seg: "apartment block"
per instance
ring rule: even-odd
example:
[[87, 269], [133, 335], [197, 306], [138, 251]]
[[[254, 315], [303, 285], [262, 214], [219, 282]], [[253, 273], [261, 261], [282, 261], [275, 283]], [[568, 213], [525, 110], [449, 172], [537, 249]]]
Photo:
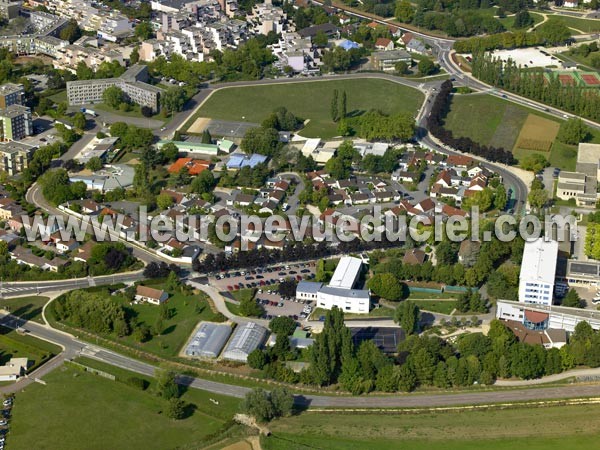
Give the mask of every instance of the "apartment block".
[[9, 142], [7, 143], [0, 144], [0, 170], [12, 175], [20, 173], [25, 169], [26, 169], [33, 153], [34, 148], [25, 144], [17, 142]]
[[148, 70], [146, 66], [135, 65], [128, 69], [120, 78], [71, 81], [67, 83], [67, 92], [68, 100], [70, 105], [82, 105], [98, 103], [103, 101], [102, 95], [106, 89], [112, 86], [116, 86], [122, 89], [128, 100], [143, 106], [150, 107], [154, 112], [158, 112], [160, 108], [160, 95], [163, 90], [155, 86], [145, 83], [148, 79]]
[[19, 105], [12, 105], [0, 110], [0, 141], [4, 142], [24, 139], [27, 136], [31, 136], [33, 133], [32, 117], [31, 110], [27, 107]]
[[23, 105], [24, 103], [25, 92], [24, 91], [24, 86], [20, 84], [8, 83], [0, 85], [0, 108], [5, 108], [12, 105]]

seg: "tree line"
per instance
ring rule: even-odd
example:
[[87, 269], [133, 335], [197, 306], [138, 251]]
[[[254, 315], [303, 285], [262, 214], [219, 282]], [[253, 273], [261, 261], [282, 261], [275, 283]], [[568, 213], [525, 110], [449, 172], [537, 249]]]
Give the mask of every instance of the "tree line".
[[562, 84], [558, 74], [553, 72], [548, 72], [541, 68], [525, 69], [510, 60], [506, 62], [487, 54], [478, 53], [473, 55], [472, 68], [472, 74], [478, 79], [488, 84], [552, 106], [595, 121], [600, 120], [600, 95], [597, 89], [589, 88], [581, 84], [573, 77], [573, 84]]
[[434, 101], [430, 115], [427, 120], [428, 129], [431, 134], [447, 145], [462, 152], [469, 153], [482, 157], [493, 162], [500, 162], [506, 164], [514, 164], [516, 161], [512, 153], [502, 148], [498, 148], [482, 145], [466, 137], [462, 137], [456, 138], [451, 131], [444, 128], [444, 119], [449, 110], [451, 102], [453, 85], [451, 81], [447, 80], [442, 84], [439, 92]]

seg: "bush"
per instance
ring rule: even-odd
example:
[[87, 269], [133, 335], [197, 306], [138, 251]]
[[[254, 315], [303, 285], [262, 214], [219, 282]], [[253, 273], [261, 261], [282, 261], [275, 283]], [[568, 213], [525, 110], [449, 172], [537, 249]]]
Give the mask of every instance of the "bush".
[[146, 390], [149, 385], [147, 381], [143, 379], [138, 377], [134, 376], [130, 377], [125, 380], [125, 384], [141, 390]]

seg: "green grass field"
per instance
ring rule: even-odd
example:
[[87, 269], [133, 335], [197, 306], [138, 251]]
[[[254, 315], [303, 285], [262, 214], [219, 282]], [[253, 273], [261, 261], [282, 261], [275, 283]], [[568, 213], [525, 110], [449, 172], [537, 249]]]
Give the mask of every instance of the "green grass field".
[[43, 306], [49, 301], [48, 297], [38, 296], [31, 296], [29, 297], [24, 297], [0, 300], [0, 307], [10, 311], [11, 314], [15, 315], [27, 320], [32, 320], [43, 324], [42, 313]]
[[589, 19], [585, 19], [562, 15], [558, 15], [554, 14], [549, 16], [552, 20], [557, 20], [563, 23], [568, 27], [574, 29], [572, 30], [581, 31], [585, 33], [592, 33], [600, 31], [600, 20]]
[[[16, 395], [7, 446], [16, 449], [104, 449], [108, 448], [147, 449], [162, 449], [173, 448], [188, 449], [204, 447], [203, 442], [207, 436], [218, 431], [221, 427], [237, 410], [237, 400], [198, 390], [189, 390], [184, 393], [183, 400], [190, 404], [191, 415], [183, 420], [173, 421], [164, 414], [166, 402], [152, 393], [152, 385], [145, 392], [122, 383], [66, 367], [61, 367], [45, 377], [46, 385], [34, 384]], [[217, 399], [219, 406], [210, 402], [210, 398]]]
[[371, 79], [320, 81], [222, 89], [212, 94], [199, 111], [186, 123], [186, 129], [199, 117], [236, 121], [244, 121], [260, 123], [277, 107], [284, 106], [297, 116], [310, 121], [301, 132], [302, 136], [329, 138], [337, 135], [337, 125], [330, 119], [330, 106], [333, 90], [347, 91], [347, 110], [350, 117], [355, 116], [371, 109], [378, 109], [385, 113], [409, 112], [416, 114], [423, 101], [423, 95], [417, 90], [384, 80]]
[[240, 302], [244, 300], [253, 299], [257, 290], [253, 288], [251, 289], [242, 289], [235, 291], [235, 290], [230, 292], [231, 296], [236, 300]]
[[273, 435], [260, 439], [264, 450], [326, 449], [333, 450], [383, 450], [387, 449], [418, 450], [440, 449], [449, 450], [474, 450], [479, 449], [510, 450], [525, 446], [532, 450], [585, 449], [596, 449], [600, 431], [600, 406], [556, 406], [541, 408], [526, 407], [515, 409], [466, 412], [449, 412], [414, 414], [400, 414], [389, 412], [379, 414], [305, 413], [294, 417], [278, 420], [269, 424]]
[[[169, 297], [167, 304], [171, 312], [171, 317], [163, 321], [161, 334], [153, 336], [148, 342], [140, 343], [131, 335], [120, 338], [112, 335], [102, 335], [104, 338], [164, 357], [173, 357], [177, 355], [200, 320], [212, 321], [216, 319], [216, 315], [212, 312], [204, 294], [196, 295], [185, 295], [181, 293], [177, 293]], [[117, 301], [122, 302], [134, 317], [136, 322], [146, 324], [152, 329], [156, 323], [159, 315], [159, 309], [156, 305], [144, 304], [131, 305], [122, 296], [111, 296]], [[54, 319], [50, 313], [47, 317], [51, 323]], [[156, 284], [152, 287], [165, 288], [160, 284]], [[107, 290], [100, 287], [100, 291]], [[66, 325], [70, 325], [67, 321]]]
[[414, 300], [413, 302], [422, 310], [449, 315], [450, 315], [456, 306], [455, 301], [446, 301], [424, 300]]
[[[517, 159], [536, 152], [515, 148], [517, 137], [527, 118], [528, 114], [533, 114], [553, 121], [563, 123], [560, 119], [547, 115], [540, 111], [521, 106], [493, 95], [470, 95], [458, 95], [453, 97], [451, 107], [446, 119], [446, 127], [452, 131], [456, 137], [462, 136], [469, 137], [479, 143], [512, 150]], [[565, 170], [574, 170], [576, 161], [576, 147], [562, 144], [555, 141], [550, 152], [540, 152], [549, 160], [551, 165]], [[596, 142], [600, 137], [595, 134], [591, 142]], [[468, 118], [474, 118], [478, 120], [464, 120]]]
[[[523, 29], [515, 29], [513, 25], [514, 25], [514, 22], [515, 16], [511, 16], [499, 19], [498, 19], [508, 31], [523, 31]], [[534, 25], [536, 25], [543, 21], [543, 16], [539, 14], [530, 11], [529, 13], [531, 17], [532, 17], [534, 21]]]
[[61, 352], [61, 348], [58, 346], [31, 336], [20, 334], [13, 330], [4, 327], [0, 327], [0, 365], [4, 365], [12, 358], [27, 357], [29, 361], [28, 372], [31, 372], [48, 360]]

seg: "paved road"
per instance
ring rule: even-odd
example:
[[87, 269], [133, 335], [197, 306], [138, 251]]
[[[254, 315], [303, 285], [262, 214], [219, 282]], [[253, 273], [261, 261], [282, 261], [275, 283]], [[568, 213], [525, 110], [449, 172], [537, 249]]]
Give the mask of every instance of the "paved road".
[[[564, 398], [600, 396], [600, 385], [577, 385], [546, 388], [528, 388], [516, 390], [433, 395], [429, 394], [402, 394], [387, 396], [353, 396], [335, 397], [320, 395], [300, 395], [295, 398], [297, 404], [313, 407], [364, 407], [371, 408], [394, 407], [419, 407], [493, 403]], [[153, 376], [156, 367], [151, 365], [78, 340], [72, 336], [36, 323], [19, 320], [5, 314], [0, 314], [0, 324], [12, 328], [23, 326], [27, 328], [32, 336], [55, 343], [65, 349], [63, 357], [67, 359], [80, 355], [86, 356], [108, 364], [148, 376]], [[178, 382], [193, 388], [204, 390], [218, 394], [241, 398], [250, 390], [249, 388], [205, 380], [187, 376], [179, 376]], [[57, 366], [60, 360], [57, 360], [49, 369]]]
[[[42, 194], [42, 189], [38, 183], [34, 183], [29, 189], [26, 194], [26, 200], [30, 203], [36, 205], [37, 207], [51, 215], [63, 218], [66, 224], [68, 221], [70, 216], [65, 212], [49, 204]], [[153, 252], [136, 245], [116, 235], [111, 233], [111, 237], [113, 237], [117, 240], [122, 242], [130, 248], [132, 249], [132, 255], [146, 263], [163, 261], [160, 257]], [[92, 233], [91, 226], [89, 224], [87, 232], [91, 234]]]

